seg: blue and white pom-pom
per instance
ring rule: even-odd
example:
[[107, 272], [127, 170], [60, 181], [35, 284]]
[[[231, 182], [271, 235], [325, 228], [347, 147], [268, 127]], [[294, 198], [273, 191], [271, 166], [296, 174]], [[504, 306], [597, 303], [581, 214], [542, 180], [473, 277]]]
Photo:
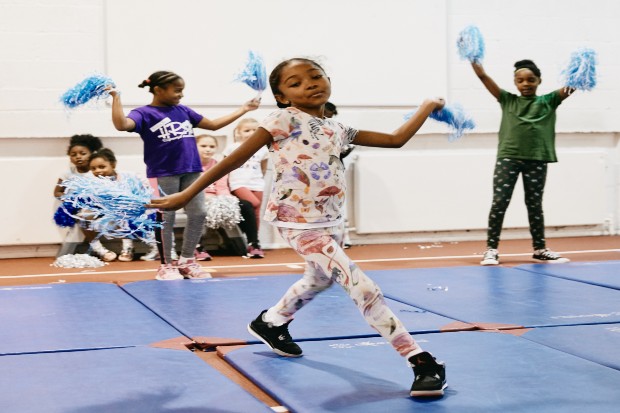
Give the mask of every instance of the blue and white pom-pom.
[[596, 76], [596, 72], [597, 56], [594, 50], [587, 48], [582, 48], [572, 53], [567, 67], [561, 72], [562, 82], [565, 87], [579, 90], [588, 91], [592, 90], [596, 85], [597, 81]]
[[481, 63], [485, 52], [485, 45], [484, 40], [480, 31], [476, 26], [470, 25], [463, 29], [459, 34], [457, 41], [457, 46], [459, 55], [463, 60], [467, 60], [473, 63]]
[[84, 104], [85, 104], [93, 99], [97, 100], [107, 98], [109, 94], [107, 88], [111, 86], [114, 87], [115, 85], [112, 79], [106, 76], [100, 74], [96, 74], [87, 77], [71, 88], [66, 91], [60, 98], [61, 101], [64, 106], [69, 109], [73, 109]]
[[96, 232], [101, 236], [108, 238], [122, 238], [139, 239], [148, 243], [152, 238], [152, 232], [161, 226], [153, 212], [145, 208], [145, 204], [149, 203], [153, 192], [149, 185], [137, 177], [126, 175], [119, 181], [103, 177], [76, 176], [62, 182], [66, 190], [61, 200], [80, 212], [70, 215], [88, 229]]
[[254, 90], [258, 92], [258, 96], [260, 96], [267, 86], [267, 78], [265, 66], [262, 57], [253, 51], [249, 51], [248, 60], [242, 71], [233, 80], [242, 82], [249, 86]]
[[[451, 134], [449, 135], [448, 140], [452, 142], [462, 137], [466, 130], [471, 130], [475, 128], [475, 123], [472, 117], [466, 113], [460, 104], [452, 104], [450, 105], [446, 104], [442, 109], [433, 111], [429, 116], [431, 119], [448, 124], [452, 130]], [[415, 112], [415, 111], [405, 115], [405, 120], [408, 120]]]
[[231, 195], [219, 195], [217, 196], [208, 197], [206, 201], [206, 209], [207, 213], [205, 223], [205, 227], [212, 229], [233, 227], [243, 220], [240, 213], [239, 199]]

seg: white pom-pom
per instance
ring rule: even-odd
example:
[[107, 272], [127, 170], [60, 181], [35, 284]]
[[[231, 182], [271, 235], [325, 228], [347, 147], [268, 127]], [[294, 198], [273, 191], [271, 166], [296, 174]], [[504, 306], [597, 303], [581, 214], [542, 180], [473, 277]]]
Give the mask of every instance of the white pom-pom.
[[101, 267], [108, 264], [100, 260], [99, 258], [85, 254], [67, 254], [57, 258], [51, 266], [62, 268], [96, 268]]
[[240, 212], [239, 201], [235, 196], [229, 195], [221, 195], [217, 196], [208, 197], [206, 203], [207, 214], [205, 222], [206, 228], [215, 229], [222, 227], [229, 228], [238, 224], [242, 219]]

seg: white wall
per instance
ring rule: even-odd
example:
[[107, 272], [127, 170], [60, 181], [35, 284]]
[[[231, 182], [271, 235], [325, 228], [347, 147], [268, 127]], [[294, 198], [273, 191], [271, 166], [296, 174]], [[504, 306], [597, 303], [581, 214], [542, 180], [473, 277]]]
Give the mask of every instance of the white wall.
[[[3, 247], [59, 244], [63, 235], [51, 221], [55, 205], [51, 193], [58, 176], [68, 164], [65, 154], [69, 135], [88, 132], [100, 136], [119, 156], [119, 167], [143, 173], [141, 140], [134, 134], [116, 132], [111, 124], [109, 108], [104, 102], [68, 112], [58, 103], [59, 95], [85, 76], [97, 72], [112, 75], [123, 92], [126, 109], [149, 102], [149, 94], [135, 86], [152, 71], [164, 69], [178, 70], [187, 80], [185, 102], [212, 119], [231, 111], [235, 105], [255, 95], [247, 86], [232, 82], [236, 69], [241, 67], [250, 48], [264, 55], [269, 71], [280, 59], [297, 55], [318, 56], [333, 80], [333, 101], [339, 105], [339, 121], [360, 128], [393, 131], [402, 121], [403, 114], [426, 96], [440, 95], [464, 105], [478, 123], [475, 131], [458, 142], [447, 144], [444, 126], [429, 121], [412, 143], [401, 151], [381, 151], [382, 162], [406, 158], [440, 168], [436, 171], [408, 169], [411, 180], [423, 175], [424, 186], [387, 194], [401, 204], [420, 204], [423, 225], [398, 219], [401, 240], [457, 233], [464, 239], [483, 226], [488, 207], [492, 164], [500, 115], [499, 106], [476, 79], [467, 63], [458, 59], [455, 43], [458, 32], [469, 23], [480, 27], [487, 45], [484, 66], [500, 86], [512, 91], [512, 63], [523, 58], [534, 59], [543, 71], [542, 93], [560, 87], [559, 74], [573, 50], [587, 45], [599, 53], [599, 82], [594, 92], [578, 93], [564, 102], [558, 111], [557, 138], [560, 163], [551, 166], [545, 204], [550, 234], [568, 234], [579, 226], [581, 233], [620, 232], [620, 110], [616, 101], [620, 87], [620, 23], [620, 4], [612, 0], [594, 0], [586, 4], [572, 0], [523, 0], [517, 3], [488, 0], [391, 0], [380, 4], [369, 0], [317, 0], [310, 3], [303, 0], [208, 0], [130, 0], [0, 0], [0, 178], [7, 191], [0, 210], [4, 226], [0, 236], [0, 257]], [[352, 189], [351, 216], [353, 226], [371, 204], [364, 200], [375, 189], [367, 171], [360, 170]], [[463, 205], [464, 182], [469, 183], [476, 202], [444, 221], [441, 203]], [[373, 227], [371, 236], [352, 234], [363, 242], [382, 242], [391, 238], [392, 227], [386, 225], [386, 234]], [[517, 228], [524, 226], [522, 211], [511, 205], [507, 222]], [[275, 108], [269, 93], [265, 93], [263, 107], [251, 115], [259, 119]], [[396, 182], [397, 172], [386, 169], [376, 172], [383, 181]], [[277, 245], [279, 240], [263, 226], [263, 243]], [[359, 168], [371, 160], [359, 149]], [[360, 222], [360, 229], [368, 231], [368, 222]], [[523, 203], [517, 193], [513, 204]], [[217, 133], [230, 134], [231, 126]], [[582, 176], [593, 178], [594, 182], [583, 181]]]

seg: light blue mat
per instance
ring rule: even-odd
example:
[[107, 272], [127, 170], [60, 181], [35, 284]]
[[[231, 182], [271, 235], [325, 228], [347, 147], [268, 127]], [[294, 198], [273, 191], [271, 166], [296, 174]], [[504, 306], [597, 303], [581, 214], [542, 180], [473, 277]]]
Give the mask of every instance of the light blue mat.
[[587, 412], [616, 413], [620, 404], [620, 372], [580, 358], [511, 335], [480, 332], [459, 332], [418, 336], [420, 345], [446, 362], [448, 386], [442, 399], [413, 399], [408, 396], [413, 377], [412, 371], [392, 348], [380, 338], [318, 341], [302, 343], [304, 357], [294, 359], [279, 357], [263, 345], [254, 345], [228, 352], [226, 359], [281, 403], [296, 412], [330, 412], [373, 413], [380, 412], [495, 413], [500, 412], [521, 413], [582, 413]]
[[605, 261], [601, 262], [581, 262], [569, 263], [558, 265], [536, 264], [521, 265], [513, 268], [538, 274], [547, 275], [586, 283], [620, 290], [620, 261]]
[[[261, 311], [274, 304], [301, 275], [291, 275], [199, 280], [182, 280], [163, 283], [159, 281], [144, 281], [126, 284], [122, 287], [130, 294], [183, 333], [202, 343], [212, 344], [255, 343], [260, 342], [247, 332], [247, 324], [259, 315]], [[297, 313], [289, 328], [292, 336], [298, 341], [325, 339], [378, 336], [377, 332], [368, 325], [357, 308], [340, 286], [336, 284], [321, 294]], [[411, 333], [438, 332], [451, 327], [455, 320], [405, 304], [387, 299], [388, 304]], [[458, 329], [465, 329], [474, 327], [459, 323]]]
[[0, 355], [121, 347], [144, 345], [182, 336], [180, 332], [172, 327], [117, 286], [113, 284], [99, 283], [73, 283], [63, 284], [32, 285], [0, 288]]
[[385, 271], [368, 271], [369, 275], [380, 285], [386, 297], [439, 314], [484, 328], [508, 328], [516, 326], [530, 327], [620, 322], [620, 291], [559, 278], [546, 276], [512, 268], [475, 266], [425, 269], [408, 269]]
[[184, 351], [143, 347], [7, 356], [0, 356], [0, 398], [2, 412], [21, 413], [178, 413], [203, 412], [221, 413], [256, 412], [273, 412], [272, 410], [208, 365], [189, 350]]

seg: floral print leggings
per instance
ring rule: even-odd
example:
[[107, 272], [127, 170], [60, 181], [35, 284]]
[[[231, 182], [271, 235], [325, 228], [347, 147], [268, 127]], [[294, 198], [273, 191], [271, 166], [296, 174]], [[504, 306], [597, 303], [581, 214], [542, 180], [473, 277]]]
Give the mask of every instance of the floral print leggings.
[[544, 249], [546, 245], [543, 208], [543, 196], [547, 172], [547, 163], [542, 161], [533, 161], [503, 158], [497, 160], [493, 180], [493, 201], [488, 220], [487, 248], [497, 249], [505, 214], [511, 199], [518, 177], [521, 173], [523, 179], [524, 193], [533, 245], [534, 249]]
[[383, 295], [376, 283], [361, 271], [345, 253], [342, 247], [344, 224], [335, 227], [304, 229], [278, 228], [281, 235], [289, 244], [307, 262], [307, 268], [302, 278], [292, 285], [276, 305], [267, 311], [265, 320], [280, 325], [292, 319], [295, 312], [311, 301], [318, 294], [328, 288], [335, 282], [341, 285], [357, 306], [368, 323], [391, 344], [400, 355], [408, 357], [421, 351], [417, 344], [385, 302]]

